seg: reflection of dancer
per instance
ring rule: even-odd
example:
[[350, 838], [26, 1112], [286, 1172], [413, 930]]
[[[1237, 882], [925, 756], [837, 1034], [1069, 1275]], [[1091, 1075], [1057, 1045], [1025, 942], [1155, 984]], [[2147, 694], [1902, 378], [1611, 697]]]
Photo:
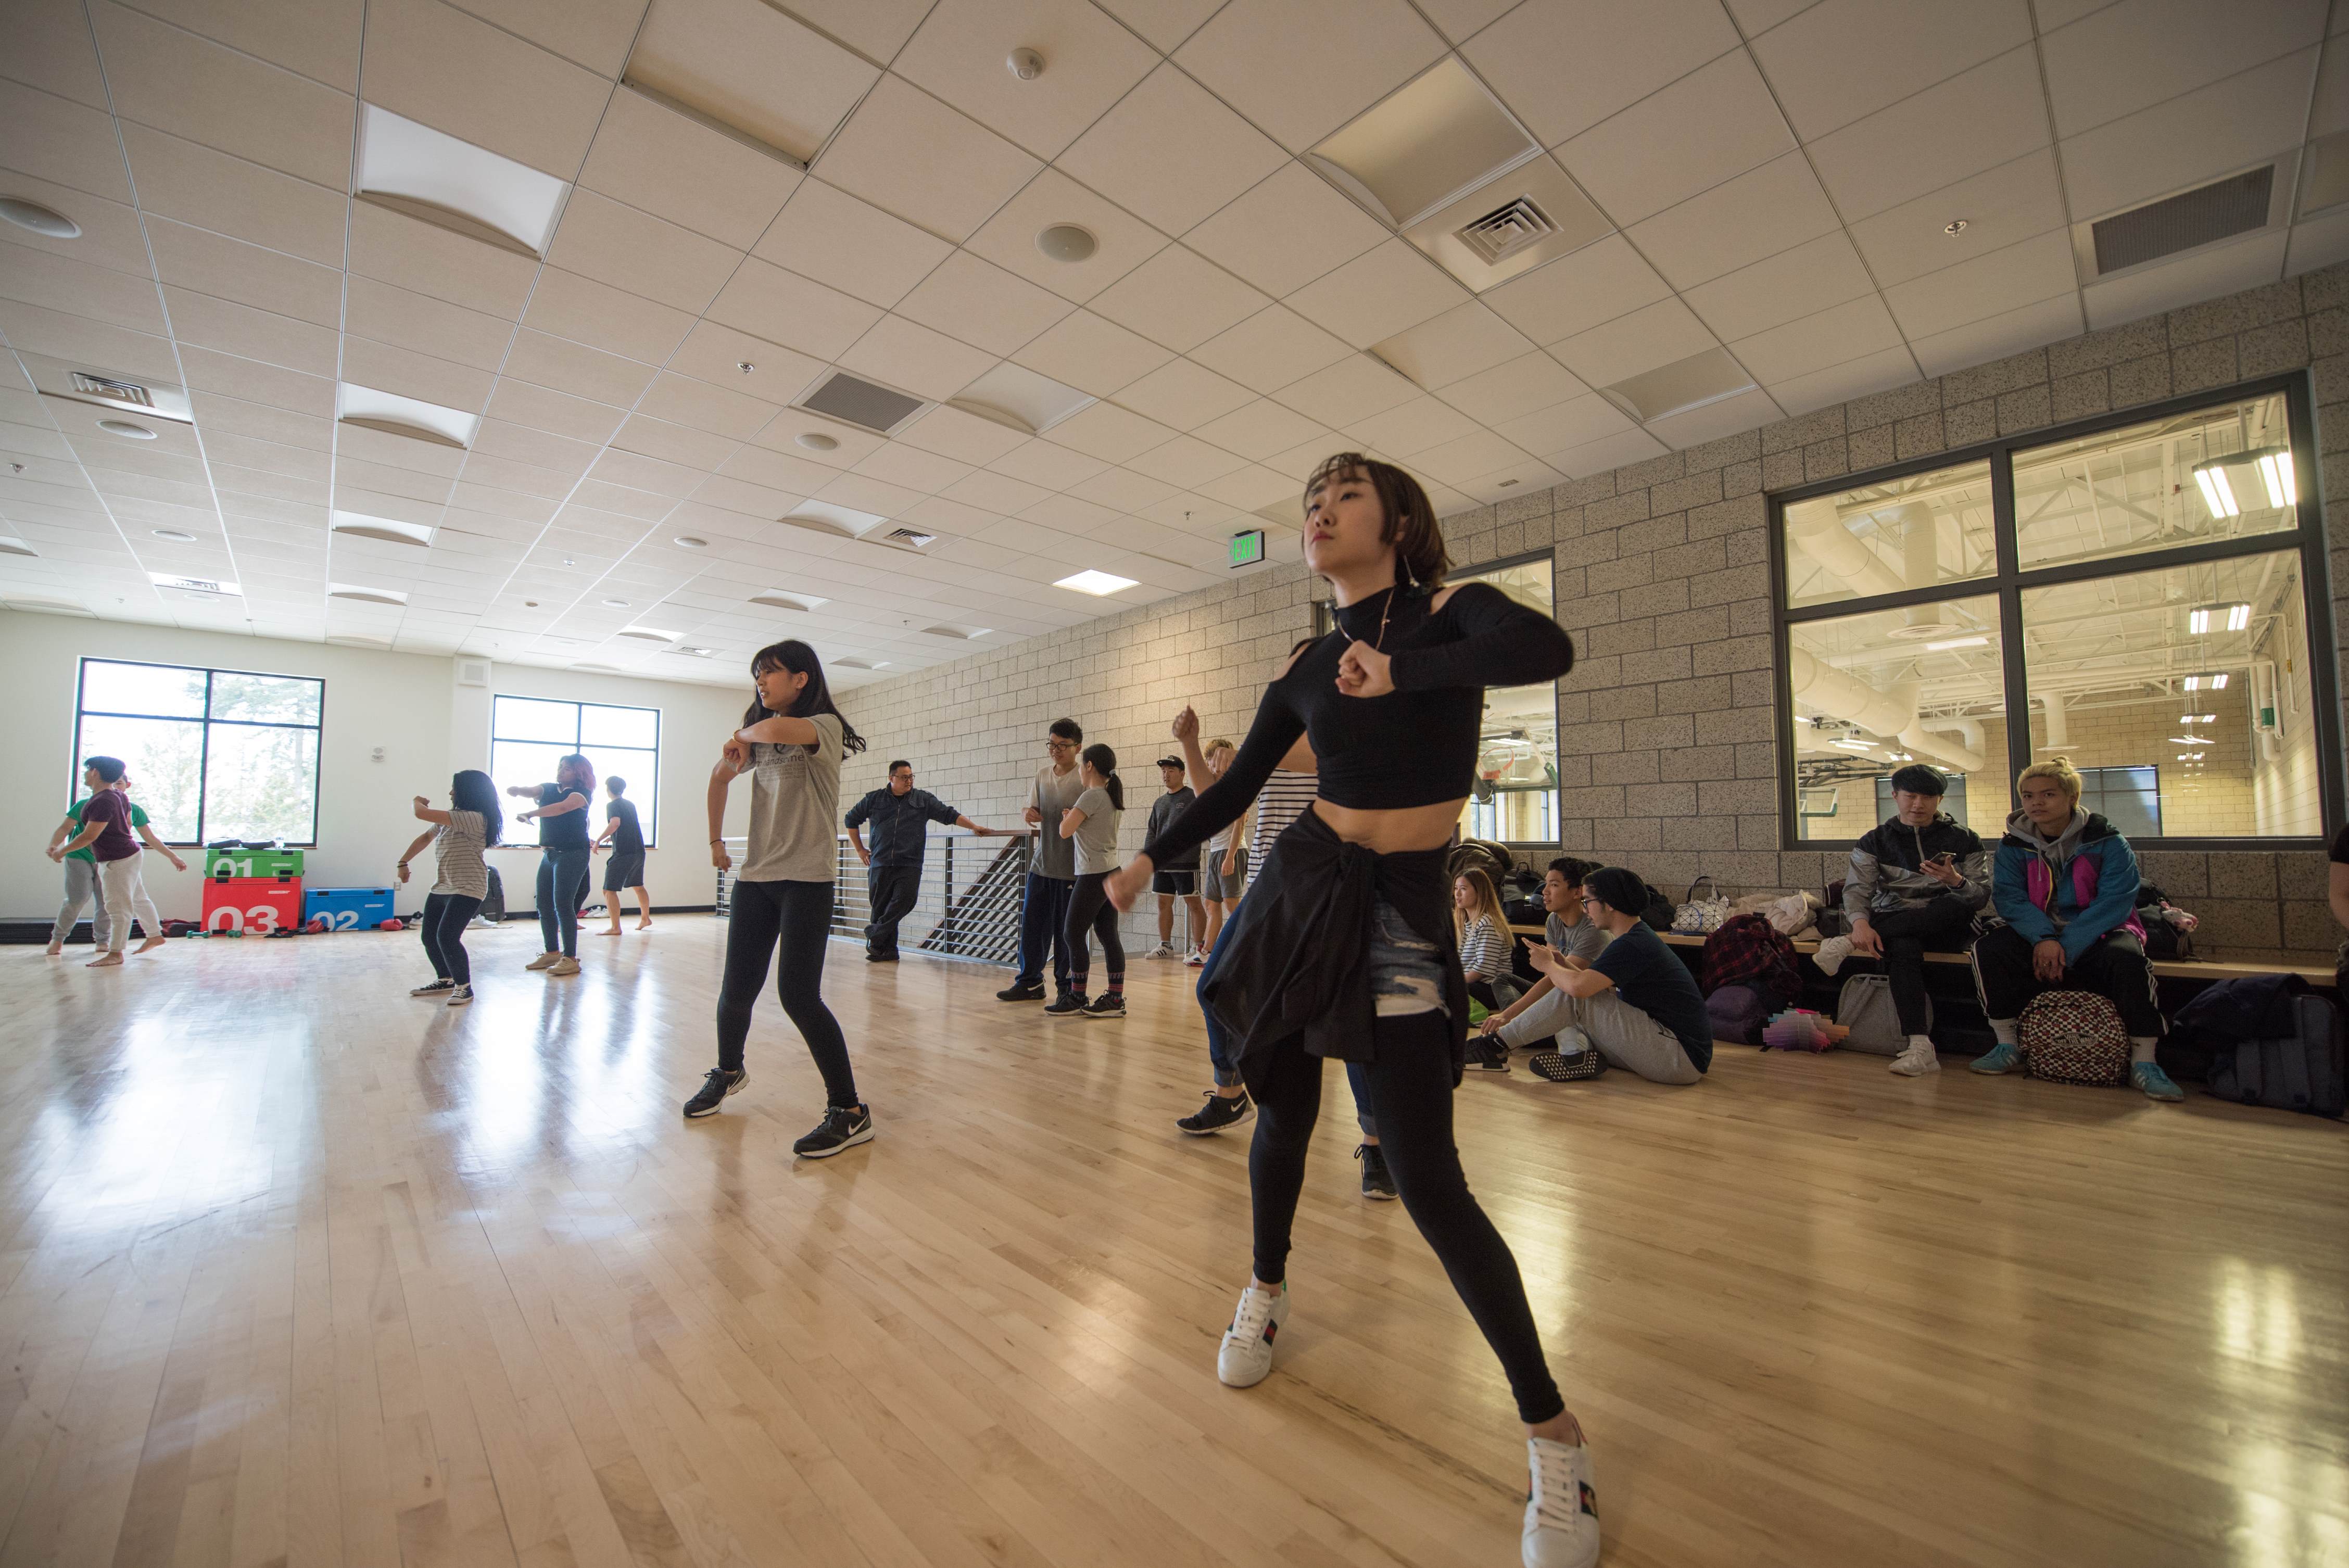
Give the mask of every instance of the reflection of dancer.
[[411, 996], [442, 997], [450, 1007], [469, 1005], [474, 997], [470, 981], [470, 959], [461, 934], [488, 895], [488, 874], [482, 852], [502, 836], [502, 820], [495, 784], [486, 772], [468, 769], [453, 775], [448, 810], [433, 808], [425, 795], [413, 797], [413, 813], [418, 820], [437, 825], [414, 840], [398, 861], [398, 878], [403, 886], [409, 879], [409, 862], [429, 842], [436, 856], [436, 877], [419, 922], [421, 939], [437, 979], [410, 992]]
[[[109, 910], [94, 850], [87, 847], [64, 852], [62, 847], [88, 825], [83, 815], [90, 798], [87, 798], [70, 809], [53, 834], [48, 847], [66, 869], [65, 893], [46, 954], [57, 957], [85, 908], [93, 903], [93, 947], [104, 950], [109, 943]], [[184, 871], [187, 863], [151, 830], [146, 811], [132, 801], [129, 806], [132, 829], [147, 846], [171, 860], [177, 870]], [[127, 772], [110, 787], [128, 799], [131, 784]], [[150, 938], [160, 934], [150, 927]]]
[[536, 809], [517, 814], [519, 823], [537, 821], [542, 858], [537, 874], [535, 900], [543, 951], [525, 967], [564, 977], [580, 973], [576, 956], [578, 914], [586, 889], [591, 854], [585, 816], [595, 784], [594, 766], [582, 755], [569, 754], [558, 759], [555, 781], [543, 785], [510, 787], [505, 793], [536, 800]]
[[1474, 776], [1485, 686], [1553, 681], [1571, 665], [1571, 643], [1555, 624], [1485, 584], [1438, 589], [1448, 562], [1439, 527], [1420, 485], [1395, 467], [1348, 453], [1324, 462], [1306, 490], [1305, 558], [1332, 585], [1339, 634], [1320, 639], [1268, 688], [1233, 768], [1185, 817], [1110, 880], [1112, 900], [1128, 908], [1156, 864], [1234, 820], [1300, 734], [1311, 736], [1319, 765], [1318, 801], [1260, 861], [1257, 885], [1224, 933], [1207, 1000], [1243, 1040], [1240, 1065], [1259, 1109], [1250, 1156], [1256, 1264], [1219, 1354], [1219, 1377], [1244, 1387], [1269, 1374], [1277, 1333], [1290, 1311], [1284, 1273], [1326, 1056], [1364, 1062], [1386, 1160], [1404, 1203], [1507, 1372], [1526, 1433], [1531, 1487], [1524, 1519], [1523, 1558], [1535, 1568], [1595, 1563], [1599, 1544], [1588, 1447], [1549, 1375], [1517, 1267], [1506, 1244], [1468, 1190], [1453, 1137], [1452, 1098], [1464, 1057], [1467, 998], [1449, 927], [1445, 853]]
[[849, 1054], [839, 1023], [822, 999], [821, 983], [834, 900], [837, 852], [834, 825], [843, 753], [866, 745], [836, 707], [814, 650], [792, 639], [760, 650], [750, 665], [757, 694], [712, 773], [707, 798], [712, 863], [722, 872], [733, 866], [722, 837], [727, 792], [737, 775], [749, 770], [753, 779], [748, 851], [730, 895], [726, 955], [717, 1015], [719, 1064], [682, 1109], [688, 1119], [708, 1116], [747, 1082], [743, 1043], [771, 962], [778, 962], [778, 989], [782, 1006], [804, 1039], [826, 1086], [827, 1108], [823, 1122], [793, 1144], [796, 1155], [825, 1158], [874, 1137], [871, 1111], [858, 1099]]
[[[53, 836], [48, 857], [61, 862], [76, 850], [90, 849], [98, 872], [109, 917], [104, 952], [87, 967], [121, 965], [134, 913], [148, 934], [138, 951], [142, 954], [164, 944], [160, 915], [144, 887], [141, 873], [145, 852], [133, 834], [133, 807], [120, 788], [126, 766], [114, 757], [96, 756], [85, 760], [84, 783], [93, 793], [76, 809], [81, 830], [62, 844]], [[187, 869], [184, 861], [143, 828], [138, 830], [181, 871]]]
[[618, 776], [609, 776], [605, 782], [607, 794], [606, 824], [591, 847], [591, 851], [608, 847], [610, 853], [603, 882], [609, 924], [600, 934], [613, 936], [621, 934], [619, 893], [633, 888], [639, 913], [636, 930], [646, 930], [652, 925], [650, 899], [644, 880], [646, 847], [635, 803], [624, 798], [627, 781]]

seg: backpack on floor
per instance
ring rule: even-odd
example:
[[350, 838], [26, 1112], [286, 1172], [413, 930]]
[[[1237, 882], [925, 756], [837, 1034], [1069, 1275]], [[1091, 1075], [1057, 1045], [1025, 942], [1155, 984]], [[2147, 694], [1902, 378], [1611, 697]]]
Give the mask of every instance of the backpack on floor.
[[477, 913], [476, 919], [495, 923], [503, 921], [505, 914], [505, 897], [498, 868], [492, 866], [486, 868], [487, 882], [487, 894]]
[[2349, 1106], [2349, 1052], [2344, 1050], [2341, 1017], [2331, 1000], [2311, 994], [2299, 976], [2228, 981], [2211, 986], [2179, 1011], [2180, 1032], [2192, 1036], [2210, 1052], [2204, 1083], [2212, 1095], [2238, 1102], [2338, 1118]]
[[[1844, 981], [1838, 995], [1835, 1021], [1851, 1032], [1840, 1044], [1847, 1049], [1887, 1056], [1899, 1056], [1907, 1047], [1907, 1034], [1902, 1030], [1889, 977], [1881, 974], [1854, 975]], [[1927, 1000], [1929, 1034], [1931, 1026], [1931, 1002]]]
[[1644, 923], [1660, 932], [1670, 932], [1672, 928], [1678, 908], [1670, 898], [1653, 884], [1642, 882], [1646, 898], [1640, 918]]
[[1772, 1004], [1763, 991], [1750, 985], [1730, 984], [1716, 987], [1705, 999], [1713, 1040], [1752, 1045], [1760, 1043]]
[[2053, 1081], [2108, 1087], [2127, 1081], [2130, 1055], [2129, 1042], [2118, 1011], [2110, 999], [2091, 991], [2060, 990], [2044, 992], [2025, 1005], [2016, 1023], [2017, 1043], [2033, 1076]]

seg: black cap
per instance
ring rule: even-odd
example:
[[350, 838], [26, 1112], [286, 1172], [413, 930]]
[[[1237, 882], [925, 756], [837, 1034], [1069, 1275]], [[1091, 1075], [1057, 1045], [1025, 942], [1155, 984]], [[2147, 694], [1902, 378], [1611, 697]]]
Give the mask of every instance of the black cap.
[[1642, 912], [1647, 903], [1646, 887], [1641, 879], [1626, 868], [1604, 867], [1588, 873], [1583, 885], [1587, 895], [1594, 897], [1620, 913], [1636, 915]]
[[1156, 765], [1162, 768], [1167, 768], [1185, 769], [1186, 765], [1181, 758], [1169, 756], [1159, 758]]
[[1897, 770], [1891, 775], [1890, 785], [1893, 789], [1916, 794], [1941, 797], [1948, 793], [1948, 781], [1946, 776], [1931, 766], [1920, 763], [1909, 763]]

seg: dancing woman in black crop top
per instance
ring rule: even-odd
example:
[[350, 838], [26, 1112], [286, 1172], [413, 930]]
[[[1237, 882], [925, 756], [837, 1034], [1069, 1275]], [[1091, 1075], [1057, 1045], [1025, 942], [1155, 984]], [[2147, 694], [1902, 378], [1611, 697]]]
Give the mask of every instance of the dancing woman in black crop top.
[[1219, 1377], [1242, 1387], [1265, 1377], [1290, 1305], [1284, 1270], [1319, 1095], [1320, 1059], [1330, 1055], [1363, 1065], [1388, 1165], [1403, 1202], [1506, 1370], [1526, 1433], [1532, 1482], [1522, 1545], [1528, 1568], [1595, 1563], [1600, 1544], [1586, 1439], [1551, 1380], [1515, 1258], [1468, 1189], [1453, 1137], [1451, 1099], [1464, 1052], [1467, 1000], [1451, 931], [1444, 852], [1472, 785], [1485, 686], [1554, 681], [1571, 665], [1571, 641], [1553, 622], [1485, 584], [1440, 587], [1449, 560], [1424, 491], [1403, 471], [1353, 453], [1323, 462], [1307, 489], [1304, 552], [1309, 569], [1331, 584], [1339, 629], [1312, 645], [1266, 691], [1243, 747], [1227, 772], [1106, 883], [1116, 907], [1129, 909], [1158, 864], [1180, 855], [1237, 818], [1299, 736], [1309, 736], [1319, 767], [1315, 805], [1260, 855], [1257, 877], [1221, 940], [1229, 949], [1205, 994], [1240, 1046], [1240, 1067], [1259, 1108], [1249, 1155], [1256, 1264], [1219, 1355]]

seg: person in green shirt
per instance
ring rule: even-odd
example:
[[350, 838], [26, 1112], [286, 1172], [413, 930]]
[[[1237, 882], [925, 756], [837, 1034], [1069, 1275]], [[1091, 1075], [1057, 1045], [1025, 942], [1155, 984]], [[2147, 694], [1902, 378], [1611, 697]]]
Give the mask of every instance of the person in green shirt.
[[[63, 945], [86, 908], [94, 904], [92, 914], [94, 944], [105, 948], [109, 928], [109, 915], [93, 850], [88, 847], [67, 851], [62, 860], [66, 877], [64, 895], [47, 951], [48, 956], [61, 956]], [[179, 870], [185, 871], [187, 862], [151, 832], [145, 810], [134, 803], [129, 808], [132, 826], [148, 846], [160, 851]], [[84, 816], [88, 796], [71, 805], [53, 833], [49, 847], [53, 850], [80, 833], [86, 826]], [[130, 783], [128, 773], [109, 788], [127, 794]]]

